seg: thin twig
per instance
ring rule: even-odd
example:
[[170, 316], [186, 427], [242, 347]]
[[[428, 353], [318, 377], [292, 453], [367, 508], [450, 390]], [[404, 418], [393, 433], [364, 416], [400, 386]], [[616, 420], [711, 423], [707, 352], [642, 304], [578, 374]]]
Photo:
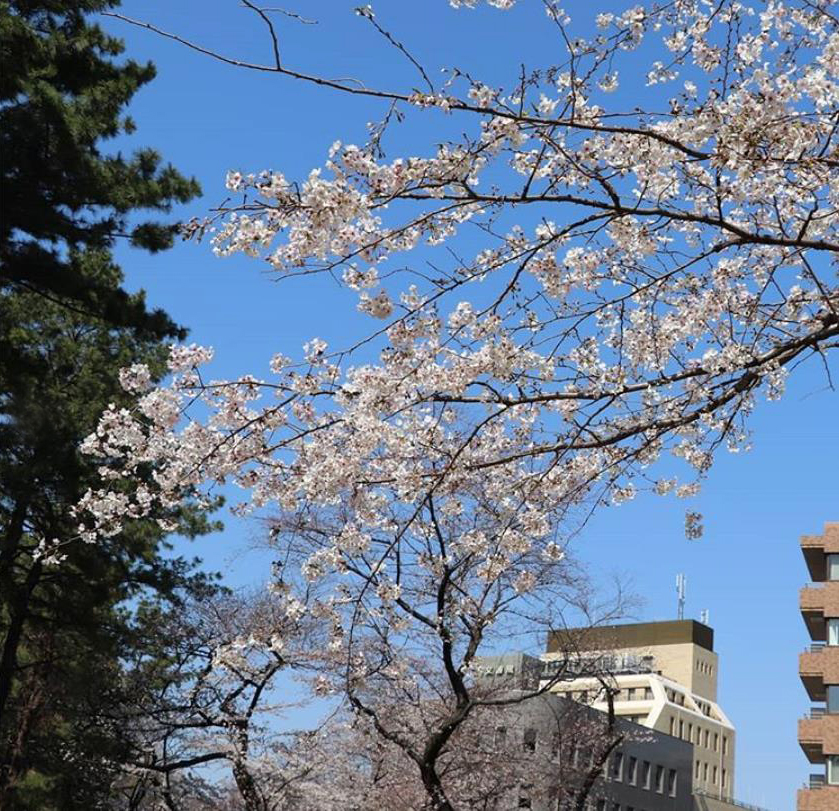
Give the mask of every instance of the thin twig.
[[369, 5], [356, 7], [355, 10], [356, 14], [368, 20], [375, 29], [383, 36], [395, 47], [404, 54], [411, 63], [415, 66], [430, 89], [431, 93], [435, 94], [436, 90], [423, 67], [411, 54], [402, 43], [398, 41], [385, 29], [376, 21], [372, 7]]

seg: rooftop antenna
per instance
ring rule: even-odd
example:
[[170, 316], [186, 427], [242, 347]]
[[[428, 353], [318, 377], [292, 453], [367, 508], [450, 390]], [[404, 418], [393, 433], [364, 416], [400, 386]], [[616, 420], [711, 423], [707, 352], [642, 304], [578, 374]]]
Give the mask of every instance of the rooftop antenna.
[[678, 613], [677, 615], [679, 620], [684, 620], [684, 615], [685, 604], [686, 586], [687, 581], [685, 574], [679, 573], [676, 577], [676, 589], [678, 597]]
[[703, 609], [700, 613], [700, 622], [705, 625], [709, 627], [709, 609]]

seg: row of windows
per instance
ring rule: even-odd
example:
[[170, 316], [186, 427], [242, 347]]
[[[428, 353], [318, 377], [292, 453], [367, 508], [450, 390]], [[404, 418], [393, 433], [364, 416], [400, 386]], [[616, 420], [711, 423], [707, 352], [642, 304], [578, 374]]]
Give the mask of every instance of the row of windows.
[[696, 659], [695, 664], [696, 670], [707, 675], [711, 675], [713, 672], [713, 666], [706, 662], [700, 659]]
[[[560, 753], [560, 736], [558, 732], [554, 732], [550, 737], [550, 742], [541, 740], [536, 728], [526, 728], [522, 735], [522, 751], [534, 753], [539, 749], [543, 754], [548, 754], [555, 759]], [[567, 750], [568, 763], [575, 767], [583, 767], [592, 765], [594, 761], [593, 752], [590, 747], [578, 747], [575, 743], [571, 743]], [[508, 727], [500, 726], [495, 729], [495, 747], [500, 750], [506, 747], [508, 739]]]
[[647, 714], [626, 714], [620, 713], [619, 717], [627, 721], [638, 724], [643, 724], [647, 719]]
[[[642, 807], [621, 804], [620, 802], [607, 800], [603, 798], [589, 798], [585, 806], [588, 811], [645, 811]], [[527, 796], [520, 796], [518, 803], [518, 808], [523, 809], [528, 809], [532, 808], [531, 799]], [[557, 800], [557, 811], [561, 811], [560, 806], [561, 800]]]
[[[686, 695], [680, 692], [666, 687], [665, 692], [669, 701], [680, 706], [686, 706]], [[712, 714], [711, 705], [698, 699], [693, 700], [701, 713], [711, 718]]]
[[[654, 697], [652, 689], [648, 686], [645, 686], [624, 688], [614, 691], [613, 695], [615, 702], [640, 700], [651, 701]], [[566, 696], [579, 702], [587, 704], [596, 701], [603, 700], [602, 691], [577, 690], [579, 691], [570, 690], [565, 693]]]
[[635, 687], [623, 688], [617, 691], [614, 697], [616, 701], [653, 700], [653, 692], [650, 686], [644, 687]]
[[720, 771], [716, 765], [712, 766], [709, 773], [709, 763], [695, 760], [695, 771], [694, 775], [697, 780], [701, 778], [707, 785], [710, 776], [710, 784], [716, 786], [718, 777], [721, 777], [720, 788], [728, 788], [728, 777], [727, 770], [723, 767]]
[[634, 756], [625, 757], [622, 752], [616, 752], [611, 756], [607, 769], [607, 774], [614, 782], [625, 782], [629, 785], [638, 786], [647, 790], [654, 790], [658, 793], [667, 793], [674, 798], [677, 794], [678, 774], [675, 769], [669, 769], [659, 764], [653, 764], [647, 760], [640, 761]]
[[[701, 728], [697, 723], [694, 727], [693, 722], [685, 722], [682, 718], [677, 721], [675, 717], [669, 717], [669, 734], [690, 742], [697, 746], [702, 746], [707, 749], [712, 749], [719, 752], [720, 740], [720, 735], [716, 732], [711, 733], [710, 730]], [[722, 752], [724, 756], [728, 754], [729, 740], [726, 735], [722, 735]]]
[[610, 802], [603, 799], [597, 799], [595, 806], [596, 811], [643, 811], [643, 809], [628, 805], [623, 805], [619, 802]]
[[701, 713], [709, 717], [713, 716], [710, 704], [698, 700], [694, 700], [699, 709]]
[[[612, 753], [604, 766], [604, 775], [615, 782], [622, 782], [648, 790], [653, 790], [661, 794], [667, 793], [672, 797], [677, 796], [678, 782], [677, 770], [645, 760], [640, 760], [634, 756], [626, 756], [621, 750]], [[590, 748], [572, 745], [567, 761], [575, 768], [590, 767], [594, 762], [594, 754]], [[536, 728], [526, 728], [523, 733], [522, 741], [523, 751], [536, 752], [539, 737]], [[497, 727], [495, 733], [495, 742], [498, 747], [503, 747], [507, 743], [507, 727]], [[553, 736], [551, 742], [551, 755], [556, 756], [559, 751], [559, 741], [557, 736]]]

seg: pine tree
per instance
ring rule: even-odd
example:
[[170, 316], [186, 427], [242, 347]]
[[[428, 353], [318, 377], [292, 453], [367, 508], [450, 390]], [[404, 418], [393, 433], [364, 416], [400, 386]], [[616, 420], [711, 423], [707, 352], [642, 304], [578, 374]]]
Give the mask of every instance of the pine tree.
[[154, 66], [129, 60], [119, 64], [113, 60], [123, 52], [123, 44], [89, 22], [86, 14], [118, 5], [112, 0], [18, 0], [0, 3], [0, 149], [2, 153], [3, 218], [0, 227], [0, 284], [31, 290], [118, 325], [142, 329], [158, 337], [176, 335], [180, 331], [163, 311], [147, 312], [143, 300], [127, 295], [121, 288], [87, 272], [86, 264], [108, 250], [119, 236], [129, 238], [134, 245], [155, 251], [171, 246], [175, 227], [152, 220], [130, 225], [141, 211], [168, 211], [174, 202], [185, 202], [200, 193], [196, 180], [185, 178], [150, 149], [138, 150], [132, 157], [101, 153], [101, 142], [135, 130], [135, 124], [122, 110], [139, 88], [154, 78]]
[[[170, 555], [165, 531], [156, 520], [144, 520], [100, 544], [69, 543], [61, 549], [68, 558], [59, 566], [49, 566], [35, 553], [40, 539], [71, 539], [76, 531], [70, 508], [96, 479], [95, 464], [78, 451], [106, 404], [129, 400], [119, 384], [119, 368], [146, 362], [157, 378], [165, 372], [166, 340], [186, 335], [163, 311], [148, 309], [142, 294], [127, 294], [110, 251], [116, 239], [125, 234], [136, 246], [158, 251], [172, 243], [173, 226], [139, 220], [144, 210], [166, 212], [174, 202], [194, 198], [199, 188], [147, 149], [129, 158], [100, 152], [102, 141], [134, 128], [122, 111], [138, 88], [155, 76], [153, 66], [114, 62], [123, 46], [89, 22], [87, 14], [114, 5], [100, 0], [0, 2], [0, 123], [3, 213], [0, 228], [0, 808], [65, 809], [104, 807], [122, 764], [133, 752], [118, 722], [129, 682], [128, 663], [167, 655], [153, 624], [191, 598], [215, 591], [215, 580], [196, 571], [194, 562]], [[195, 535], [213, 529], [205, 512], [195, 506], [169, 514], [184, 535]]]

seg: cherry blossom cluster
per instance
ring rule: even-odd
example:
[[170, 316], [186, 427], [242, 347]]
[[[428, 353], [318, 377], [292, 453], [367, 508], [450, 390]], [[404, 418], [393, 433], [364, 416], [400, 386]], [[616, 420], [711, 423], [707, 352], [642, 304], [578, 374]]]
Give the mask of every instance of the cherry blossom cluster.
[[[460, 74], [437, 96], [471, 131], [420, 156], [382, 158], [379, 147], [334, 144], [324, 165], [298, 184], [275, 172], [228, 174], [228, 189], [248, 196], [230, 211], [213, 237], [216, 253], [260, 256], [281, 274], [340, 269], [344, 283], [359, 294], [359, 309], [384, 322], [378, 361], [359, 364], [351, 351], [334, 354], [318, 338], [307, 344], [300, 363], [277, 356], [268, 377], [206, 382], [202, 370], [212, 353], [196, 347], [172, 348], [170, 385], [150, 389], [145, 369], [124, 370], [122, 384], [138, 396], [136, 410], [110, 408], [83, 449], [102, 458], [103, 488], [87, 493], [79, 507], [80, 532], [86, 540], [118, 532], [122, 521], [176, 505], [186, 491], [231, 480], [246, 490], [251, 508], [271, 507], [286, 515], [328, 512], [330, 541], [299, 561], [308, 582], [342, 571], [378, 536], [378, 556], [366, 560], [367, 579], [382, 606], [398, 602], [406, 586], [392, 559], [410, 537], [417, 570], [432, 578], [467, 555], [479, 581], [505, 581], [517, 595], [530, 594], [540, 581], [539, 567], [565, 514], [584, 503], [624, 503], [645, 483], [657, 492], [691, 496], [721, 443], [736, 451], [750, 443], [746, 421], [759, 395], [779, 397], [790, 365], [837, 343], [839, 296], [830, 266], [838, 254], [835, 113], [839, 99], [839, 35], [835, 20], [820, 4], [723, 2], [717, 11], [692, 0], [598, 15], [593, 38], [566, 37], [566, 60], [507, 94]], [[642, 41], [659, 38], [661, 58], [649, 70], [651, 112], [605, 107], [610, 87]], [[460, 257], [425, 284], [395, 265], [400, 253], [437, 251]], [[428, 542], [430, 505], [450, 519], [444, 552]], [[659, 477], [654, 466], [666, 450], [686, 464], [687, 478]], [[145, 466], [154, 468], [154, 484], [129, 493], [116, 482]], [[460, 252], [469, 228], [485, 236], [480, 251]], [[551, 3], [547, 23], [564, 30], [573, 23]], [[415, 106], [416, 94], [381, 93], [397, 104]]]

